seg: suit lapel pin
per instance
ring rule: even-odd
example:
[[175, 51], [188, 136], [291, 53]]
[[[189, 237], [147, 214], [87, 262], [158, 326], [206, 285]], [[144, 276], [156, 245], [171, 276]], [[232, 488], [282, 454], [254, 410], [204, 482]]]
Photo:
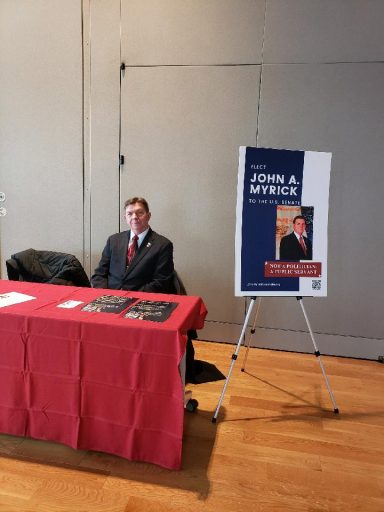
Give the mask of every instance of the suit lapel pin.
[[149, 241], [146, 246], [147, 248], [151, 247], [151, 243]]

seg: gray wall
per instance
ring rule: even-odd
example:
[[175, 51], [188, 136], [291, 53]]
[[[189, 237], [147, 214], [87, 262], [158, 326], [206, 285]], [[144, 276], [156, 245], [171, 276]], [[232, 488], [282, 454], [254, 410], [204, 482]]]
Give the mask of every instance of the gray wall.
[[64, 10], [62, 0], [0, 0], [0, 191], [5, 193], [6, 199], [2, 204], [7, 210], [7, 215], [0, 218], [0, 242], [2, 277], [5, 277], [4, 262], [13, 253], [29, 248], [53, 250], [73, 253], [83, 259], [83, 145], [82, 134], [83, 123], [82, 102], [82, 41], [81, 2], [77, 0], [67, 0]]
[[[0, 224], [2, 262], [7, 255], [25, 247], [25, 233], [20, 226], [38, 222], [42, 229], [37, 233], [27, 231], [28, 246], [49, 243], [79, 254], [79, 236], [84, 244], [83, 261], [89, 273], [95, 267], [107, 235], [120, 229], [121, 204], [127, 196], [142, 194], [151, 202], [153, 228], [171, 238], [175, 246], [175, 262], [190, 294], [202, 295], [210, 312], [201, 339], [236, 342], [242, 325], [245, 301], [234, 297], [234, 236], [238, 146], [247, 145], [332, 152], [329, 228], [328, 297], [304, 300], [321, 352], [372, 358], [384, 353], [383, 329], [379, 311], [380, 296], [384, 281], [379, 270], [384, 244], [377, 231], [379, 196], [383, 183], [384, 100], [383, 33], [384, 2], [378, 0], [121, 0], [95, 0], [60, 3], [43, 0], [32, 2], [0, 0], [2, 28], [11, 20], [16, 32], [27, 33], [19, 45], [7, 29], [6, 52], [1, 44], [2, 69], [13, 71], [16, 57], [27, 57], [31, 72], [20, 81], [5, 82], [6, 98], [44, 97], [47, 105], [54, 105], [69, 121], [58, 123], [55, 118], [43, 116], [42, 136], [32, 142], [28, 160], [27, 185], [21, 185], [25, 207], [18, 208], [18, 221], [9, 215]], [[264, 298], [253, 345], [303, 351], [313, 351], [302, 314], [294, 298]], [[13, 179], [9, 169], [14, 149], [9, 137], [21, 144], [25, 121], [36, 124], [45, 102], [21, 117], [10, 132], [11, 110], [3, 121], [3, 82], [0, 126], [8, 142], [2, 146], [0, 189], [12, 190]], [[46, 193], [45, 208], [35, 211], [27, 200], [33, 175], [49, 183], [47, 191], [56, 191], [57, 181], [62, 185], [62, 202], [70, 205], [71, 236], [64, 214], [45, 214], [56, 211], [56, 205]], [[61, 165], [43, 152], [56, 132], [64, 139], [60, 155], [73, 160], [70, 166]], [[33, 74], [44, 78], [41, 55], [61, 62], [60, 79], [52, 73], [50, 82], [32, 80]], [[30, 41], [39, 41], [45, 31], [56, 41], [52, 49], [41, 43], [32, 54]], [[28, 31], [22, 23], [18, 7], [27, 4], [33, 13]], [[83, 67], [79, 50], [81, 6], [83, 18]], [[52, 223], [63, 227], [63, 236], [52, 239]], [[83, 83], [83, 116], [79, 115], [79, 84]], [[55, 8], [58, 17], [72, 20], [51, 26]], [[127, 162], [119, 169], [119, 146]], [[120, 80], [119, 65], [123, 60], [127, 67]], [[69, 127], [79, 127], [83, 120], [84, 136]], [[75, 214], [84, 208], [84, 217], [78, 222]], [[84, 141], [83, 162], [78, 151]], [[43, 158], [35, 162], [33, 149]], [[64, 88], [62, 100], [56, 93]]]

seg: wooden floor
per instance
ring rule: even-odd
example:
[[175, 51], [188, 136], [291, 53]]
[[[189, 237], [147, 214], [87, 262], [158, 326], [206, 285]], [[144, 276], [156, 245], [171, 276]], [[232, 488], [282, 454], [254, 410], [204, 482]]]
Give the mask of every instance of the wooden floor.
[[[240, 372], [244, 353], [242, 349], [234, 368], [217, 423], [210, 422], [225, 381], [189, 386], [200, 405], [195, 413], [185, 413], [183, 469], [179, 472], [169, 471], [153, 465], [133, 462], [105, 454], [73, 450], [62, 445], [0, 435], [0, 512], [55, 512], [74, 511], [78, 512], [199, 511], [209, 512], [294, 511], [341, 511], [384, 512], [384, 366], [378, 362], [322, 357], [340, 412], [335, 415], [316, 356], [254, 349], [250, 350], [245, 372]], [[226, 375], [235, 346], [195, 341], [196, 357], [214, 363]]]

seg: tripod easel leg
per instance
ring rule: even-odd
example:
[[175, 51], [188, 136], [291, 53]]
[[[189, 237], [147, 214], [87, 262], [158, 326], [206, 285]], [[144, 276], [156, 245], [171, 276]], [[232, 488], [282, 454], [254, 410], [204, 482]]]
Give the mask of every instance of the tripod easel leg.
[[334, 409], [334, 413], [340, 413], [336, 403], [329, 381], [323, 364], [321, 359], [321, 355], [319, 350], [315, 341], [314, 335], [310, 325], [308, 317], [306, 313], [302, 299], [302, 297], [296, 297], [299, 302], [303, 312], [312, 341], [315, 349], [315, 354], [319, 362], [325, 381], [328, 390]]
[[247, 313], [245, 318], [240, 336], [238, 341], [236, 350], [234, 354], [232, 354], [232, 359], [230, 367], [224, 385], [221, 395], [212, 420], [213, 423], [216, 423], [217, 418], [221, 404], [224, 398], [224, 397], [234, 365], [237, 359], [238, 355], [247, 325], [256, 299], [257, 298], [253, 297], [250, 302]]
[[248, 356], [250, 346], [252, 337], [255, 332], [256, 325], [258, 317], [258, 315], [261, 303], [261, 297], [255, 299], [257, 303], [256, 306], [256, 310], [254, 319], [253, 323], [248, 340], [246, 352], [244, 356], [243, 362], [242, 366], [241, 371], [245, 372], [245, 367]]

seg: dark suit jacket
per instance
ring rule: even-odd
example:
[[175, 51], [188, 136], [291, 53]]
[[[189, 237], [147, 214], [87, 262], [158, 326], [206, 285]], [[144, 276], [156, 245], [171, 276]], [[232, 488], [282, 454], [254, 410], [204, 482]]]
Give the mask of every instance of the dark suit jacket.
[[303, 237], [307, 250], [306, 256], [294, 232], [282, 238], [280, 244], [280, 260], [296, 261], [303, 260], [312, 260], [312, 245], [309, 239], [305, 237]]
[[110, 236], [102, 253], [101, 259], [91, 279], [92, 286], [96, 288], [102, 288], [145, 291], [143, 292], [175, 293], [173, 282], [174, 265], [173, 260], [173, 245], [168, 239], [156, 233], [150, 228], [131, 264], [127, 267], [127, 251], [130, 235], [130, 230]]

